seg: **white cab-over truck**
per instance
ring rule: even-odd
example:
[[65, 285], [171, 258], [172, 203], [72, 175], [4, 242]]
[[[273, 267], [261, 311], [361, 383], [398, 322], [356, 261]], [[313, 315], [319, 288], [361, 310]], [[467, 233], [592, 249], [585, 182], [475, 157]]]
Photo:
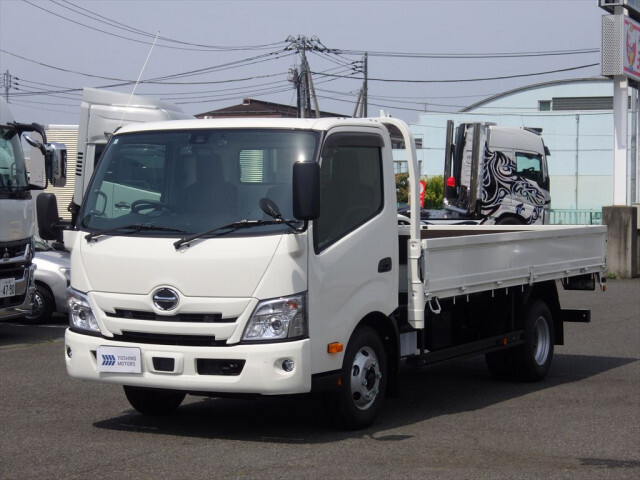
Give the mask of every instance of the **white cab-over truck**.
[[[23, 136], [33, 146], [37, 148], [42, 155], [32, 155], [32, 170], [36, 169], [45, 170], [47, 180], [55, 186], [63, 186], [66, 178], [66, 149], [63, 144], [55, 143], [46, 144], [45, 128], [36, 124], [16, 123], [4, 99], [0, 98], [0, 321], [21, 317], [31, 313], [36, 286], [34, 280], [35, 265], [33, 265], [35, 224], [34, 206], [31, 191], [44, 189], [45, 184], [37, 185], [32, 182], [28, 175], [22, 143]], [[43, 142], [28, 135], [34, 133], [40, 135]], [[42, 165], [36, 165], [37, 162], [44, 163], [44, 169]]]
[[172, 104], [148, 97], [133, 95], [125, 93], [92, 88], [84, 88], [82, 101], [80, 107], [80, 119], [77, 144], [77, 155], [73, 201], [68, 207], [74, 220], [94, 170], [110, 137], [118, 128], [131, 123], [141, 123], [154, 121], [173, 120], [193, 118]]
[[[589, 321], [589, 311], [563, 310], [558, 301], [556, 279], [569, 288], [594, 289], [605, 269], [606, 227], [498, 226], [421, 226], [415, 187], [411, 225], [398, 226], [391, 137], [402, 136], [407, 145], [415, 145], [409, 127], [399, 119], [370, 118], [184, 120], [124, 126], [113, 134], [95, 171], [73, 227], [65, 232], [65, 244], [71, 251], [70, 325], [65, 338], [65, 361], [71, 377], [122, 385], [130, 404], [143, 414], [167, 413], [178, 407], [186, 395], [282, 395], [333, 392], [336, 415], [348, 428], [363, 428], [376, 418], [386, 394], [396, 392], [398, 371], [403, 362], [424, 364], [483, 353], [493, 374], [533, 381], [542, 379], [550, 367], [555, 344], [562, 344], [564, 321]], [[55, 198], [41, 196], [39, 205], [52, 213], [39, 216], [41, 233], [54, 236]], [[414, 148], [409, 153], [410, 180], [417, 186], [417, 163]]]

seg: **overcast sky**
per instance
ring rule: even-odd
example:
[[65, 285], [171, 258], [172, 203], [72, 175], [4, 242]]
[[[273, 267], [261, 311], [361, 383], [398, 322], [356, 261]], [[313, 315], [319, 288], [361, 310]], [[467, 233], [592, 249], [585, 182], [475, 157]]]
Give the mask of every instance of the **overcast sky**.
[[[90, 0], [0, 0], [0, 74], [9, 71], [13, 83], [8, 95], [16, 121], [50, 124], [78, 124], [81, 87], [106, 87], [130, 94], [148, 56], [136, 93], [170, 101], [192, 115], [240, 103], [243, 96], [295, 106], [296, 98], [288, 71], [301, 62], [288, 37], [318, 38], [314, 45], [323, 50], [306, 52], [322, 110], [351, 115], [363, 77], [363, 52], [368, 52], [369, 115], [377, 115], [381, 108], [411, 123], [417, 120], [419, 111], [454, 111], [492, 95], [518, 87], [557, 79], [593, 77], [600, 75], [601, 16], [606, 13], [595, 0], [278, 0]], [[152, 47], [157, 32], [160, 37]]]

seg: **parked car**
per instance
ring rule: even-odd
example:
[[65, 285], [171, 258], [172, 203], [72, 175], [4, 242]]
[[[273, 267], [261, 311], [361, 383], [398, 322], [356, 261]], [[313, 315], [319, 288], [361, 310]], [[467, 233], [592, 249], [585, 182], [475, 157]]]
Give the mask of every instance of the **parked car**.
[[35, 273], [36, 293], [32, 314], [25, 317], [27, 323], [37, 324], [49, 321], [54, 312], [67, 313], [68, 309], [67, 302], [67, 288], [70, 282], [70, 252], [60, 248], [55, 248], [36, 236], [35, 243], [35, 255], [33, 261], [37, 266]]

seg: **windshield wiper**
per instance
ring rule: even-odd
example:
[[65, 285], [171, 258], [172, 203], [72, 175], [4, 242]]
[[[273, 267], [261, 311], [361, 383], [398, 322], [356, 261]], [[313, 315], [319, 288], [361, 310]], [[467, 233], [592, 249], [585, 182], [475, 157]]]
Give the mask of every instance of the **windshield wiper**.
[[187, 245], [192, 241], [222, 230], [233, 230], [243, 228], [248, 228], [256, 226], [279, 224], [284, 223], [283, 221], [274, 219], [275, 220], [243, 220], [227, 224], [202, 232], [184, 237], [177, 241], [173, 244], [176, 250], [185, 245]]
[[84, 238], [88, 241], [100, 236], [107, 235], [114, 232], [122, 230], [145, 231], [149, 230], [156, 231], [176, 232], [180, 233], [184, 233], [184, 230], [168, 227], [159, 226], [147, 224], [142, 224], [139, 223], [127, 225], [101, 230], [87, 234]]

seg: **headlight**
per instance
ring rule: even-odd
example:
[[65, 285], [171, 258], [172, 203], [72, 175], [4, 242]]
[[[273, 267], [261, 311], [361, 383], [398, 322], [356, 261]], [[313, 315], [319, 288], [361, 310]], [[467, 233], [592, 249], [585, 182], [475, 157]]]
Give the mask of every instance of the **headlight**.
[[95, 332], [101, 332], [93, 311], [86, 296], [78, 291], [69, 288], [68, 306], [69, 304], [69, 314], [70, 326], [80, 329]]
[[308, 333], [307, 297], [306, 293], [276, 299], [266, 300], [259, 302], [247, 324], [243, 337], [243, 341], [272, 341], [306, 337]]
[[59, 270], [63, 276], [64, 276], [67, 281], [67, 285], [71, 284], [70, 283], [70, 268], [68, 267], [59, 267]]

